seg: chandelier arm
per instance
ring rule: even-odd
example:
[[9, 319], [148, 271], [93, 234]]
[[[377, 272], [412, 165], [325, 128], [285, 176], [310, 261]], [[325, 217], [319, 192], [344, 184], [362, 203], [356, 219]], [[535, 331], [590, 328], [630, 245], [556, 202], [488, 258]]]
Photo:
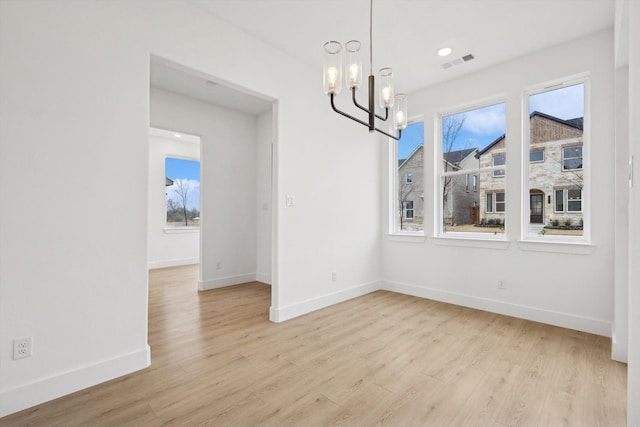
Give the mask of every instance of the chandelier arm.
[[398, 129], [398, 135], [397, 137], [390, 134], [377, 128], [375, 128], [375, 132], [376, 131], [383, 134], [388, 137], [393, 139], [397, 141], [400, 140], [402, 132], [402, 130]]
[[359, 123], [367, 127], [369, 127], [369, 123], [368, 123], [350, 115], [340, 110], [335, 106], [334, 99], [335, 94], [331, 92], [330, 96], [330, 100], [332, 108], [335, 112], [346, 117]]
[[[352, 116], [338, 109], [335, 105], [334, 101], [335, 93], [330, 93], [330, 101], [332, 109], [337, 113], [369, 128], [370, 127], [369, 123]], [[397, 141], [401, 138], [402, 130], [398, 128], [398, 137], [394, 136], [386, 132], [374, 127], [373, 130], [383, 134], [386, 136], [391, 138]]]
[[[351, 88], [352, 92], [352, 98], [354, 105], [360, 109], [368, 114], [370, 113], [368, 109], [359, 104], [356, 98], [356, 89], [357, 88], [353, 87]], [[385, 108], [385, 117], [380, 116], [382, 115], [374, 114], [376, 115], [374, 116], [383, 121], [387, 121], [388, 119], [388, 108]]]

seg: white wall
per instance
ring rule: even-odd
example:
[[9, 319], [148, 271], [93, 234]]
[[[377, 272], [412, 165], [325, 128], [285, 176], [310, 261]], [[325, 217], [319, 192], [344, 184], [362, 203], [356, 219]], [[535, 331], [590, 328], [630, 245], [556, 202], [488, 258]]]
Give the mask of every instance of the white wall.
[[151, 269], [199, 263], [200, 243], [200, 232], [199, 228], [181, 229], [166, 229], [166, 186], [165, 161], [167, 157], [175, 157], [200, 161], [200, 138], [185, 134], [180, 140], [173, 137], [174, 133], [152, 128], [149, 137], [149, 156], [148, 201], [149, 205], [148, 214], [147, 248], [148, 252], [148, 267]]
[[[271, 319], [281, 320], [366, 292], [375, 286], [380, 276], [378, 140], [356, 125], [332, 112], [321, 90], [321, 70], [314, 70], [183, 1], [96, 2], [35, 0], [27, 2], [0, 2], [0, 204], [0, 394], [0, 416], [147, 366], [150, 352], [147, 343], [147, 205], [149, 98], [149, 61], [151, 53], [278, 101], [275, 169], [275, 241]], [[34, 356], [25, 360], [11, 361], [12, 339], [33, 336]], [[284, 208], [284, 194], [296, 195], [297, 207]], [[234, 269], [222, 259], [225, 275], [243, 274], [244, 269]], [[331, 271], [338, 272], [338, 281], [331, 282]], [[360, 216], [354, 222], [353, 205]], [[7, 202], [22, 209], [7, 209]], [[217, 276], [207, 271], [202, 279]]]
[[171, 92], [152, 87], [150, 94], [151, 125], [155, 127], [168, 128], [201, 136], [201, 228], [202, 250], [201, 274], [199, 288], [208, 289], [256, 280], [257, 235], [256, 212], [256, 181], [258, 133], [256, 116], [232, 110]]
[[272, 112], [259, 115], [257, 123], [256, 166], [256, 204], [257, 208], [256, 219], [256, 279], [262, 282], [271, 284], [272, 239], [272, 164], [273, 122], [274, 118]]
[[[448, 83], [411, 94], [411, 114], [425, 116], [425, 146], [434, 148], [425, 152], [425, 162], [427, 166], [425, 200], [434, 200], [434, 184], [433, 167], [435, 147], [434, 123], [439, 110], [498, 96], [507, 101], [508, 156], [507, 201], [508, 210], [507, 229], [508, 244], [487, 244], [429, 237], [424, 241], [408, 242], [389, 237], [383, 241], [383, 276], [386, 288], [412, 294], [610, 336], [613, 317], [614, 183], [614, 119], [613, 34], [608, 31], [527, 56]], [[590, 154], [592, 233], [593, 247], [581, 247], [520, 243], [521, 210], [520, 191], [522, 116], [522, 93], [525, 88], [585, 72], [591, 73], [591, 150]], [[425, 214], [425, 224], [434, 224], [433, 211]], [[506, 290], [497, 290], [497, 280], [506, 280]], [[385, 203], [382, 212], [388, 215]]]

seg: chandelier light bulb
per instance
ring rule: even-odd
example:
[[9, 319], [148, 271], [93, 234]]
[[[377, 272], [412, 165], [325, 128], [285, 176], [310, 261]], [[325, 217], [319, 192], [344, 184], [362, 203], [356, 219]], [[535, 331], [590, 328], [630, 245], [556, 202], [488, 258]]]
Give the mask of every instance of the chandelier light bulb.
[[342, 83], [342, 45], [338, 42], [334, 41], [330, 41], [324, 44], [324, 61], [323, 84], [325, 94], [340, 94]]
[[380, 97], [380, 106], [383, 108], [391, 108], [394, 104], [393, 74], [391, 68], [382, 68], [380, 71], [380, 82], [381, 86]]
[[361, 43], [356, 40], [349, 40], [345, 45], [346, 61], [345, 74], [347, 79], [346, 83], [349, 88], [359, 88], [362, 82], [362, 62], [360, 54]]

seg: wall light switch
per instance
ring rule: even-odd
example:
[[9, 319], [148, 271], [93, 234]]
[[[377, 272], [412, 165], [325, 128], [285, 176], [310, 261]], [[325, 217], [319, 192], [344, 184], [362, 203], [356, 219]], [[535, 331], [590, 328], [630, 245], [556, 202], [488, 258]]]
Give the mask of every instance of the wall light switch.
[[288, 194], [287, 196], [286, 194], [286, 206], [288, 207], [292, 207], [296, 205], [295, 197], [292, 195]]

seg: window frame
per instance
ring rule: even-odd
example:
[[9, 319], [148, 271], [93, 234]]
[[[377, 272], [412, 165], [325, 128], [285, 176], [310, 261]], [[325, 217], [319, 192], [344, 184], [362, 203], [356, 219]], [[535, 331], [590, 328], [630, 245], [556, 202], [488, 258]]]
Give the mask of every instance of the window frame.
[[[540, 83], [524, 89], [521, 96], [523, 138], [521, 142], [522, 153], [529, 153], [529, 149], [524, 149], [524, 143], [530, 144], [530, 131], [531, 133], [529, 102], [531, 96], [577, 85], [583, 84], [583, 98], [584, 102], [582, 136], [569, 138], [561, 146], [561, 159], [559, 168], [561, 173], [571, 173], [577, 171], [584, 171], [582, 177], [581, 209], [583, 228], [583, 233], [579, 236], [565, 236], [534, 234], [530, 228], [529, 203], [530, 181], [530, 166], [529, 154], [521, 156], [521, 238], [521, 242], [544, 242], [554, 244], [591, 245], [590, 208], [590, 182], [591, 178], [590, 167], [590, 128], [591, 114], [590, 101], [591, 81], [589, 72], [584, 72], [576, 75]], [[564, 170], [564, 147], [582, 145], [582, 168]], [[566, 189], [553, 187], [553, 204], [552, 209], [554, 213], [579, 213], [576, 211], [567, 212]], [[557, 194], [558, 190], [563, 190], [563, 212], [557, 210]]]
[[[444, 204], [442, 193], [443, 178], [466, 174], [471, 174], [477, 177], [477, 187], [475, 191], [479, 194], [478, 207], [487, 202], [481, 197], [480, 178], [482, 173], [492, 175], [497, 170], [505, 171], [497, 177], [506, 179], [507, 172], [506, 155], [507, 147], [501, 155], [505, 158], [505, 165], [493, 166], [493, 159], [490, 166], [454, 171], [444, 171], [444, 160], [442, 143], [443, 119], [447, 116], [468, 112], [502, 104], [504, 105], [505, 137], [507, 132], [506, 125], [508, 121], [508, 106], [506, 96], [493, 96], [455, 107], [438, 110], [434, 119], [434, 128], [436, 139], [434, 158], [435, 165], [434, 169], [435, 173], [433, 202], [434, 210], [434, 238], [448, 240], [489, 241], [507, 241], [507, 228], [503, 218], [504, 227], [501, 233], [490, 233], [478, 231], [445, 231]], [[506, 181], [501, 181], [506, 186]], [[503, 217], [506, 218], [506, 211]]]
[[[403, 207], [404, 213], [404, 218], [407, 219], [414, 219], [414, 201], [412, 200], [406, 200]], [[409, 217], [409, 212], [411, 212], [411, 214]], [[409, 204], [411, 204], [411, 207], [409, 207]]]
[[[168, 196], [166, 192], [166, 185], [165, 188], [165, 197], [164, 220], [164, 231], [170, 233], [174, 233], [182, 231], [200, 230], [201, 226], [201, 222], [199, 220], [197, 225], [189, 225], [171, 226], [166, 220], [168, 214], [167, 209], [167, 200]], [[164, 175], [167, 176], [166, 165], [167, 159], [172, 159], [186, 161], [197, 162], [199, 170], [199, 181], [201, 186], [202, 180], [202, 163], [200, 158], [198, 157], [180, 154], [172, 154], [170, 151], [164, 154]], [[202, 214], [201, 206], [202, 204], [202, 193], [200, 193], [200, 217]]]
[[[492, 158], [492, 167], [496, 168], [500, 168], [502, 166], [506, 166], [506, 153], [498, 153], [500, 154], [493, 155]], [[493, 172], [493, 178], [501, 178], [505, 176], [506, 172], [506, 170], [502, 169], [494, 169]], [[503, 163], [496, 165], [496, 159], [499, 159], [497, 158], [501, 158], [503, 159]]]
[[408, 184], [412, 184], [413, 182], [413, 176], [412, 172], [407, 172], [405, 175], [405, 183]]
[[[530, 149], [529, 154], [529, 163], [544, 163], [545, 161], [545, 149], [543, 148], [537, 148], [533, 149]], [[541, 152], [542, 154], [542, 159], [538, 160], [531, 160], [531, 154], [535, 152]]]
[[[561, 171], [564, 172], [580, 171], [584, 171], [584, 151], [582, 143], [570, 143], [561, 145], [562, 160], [561, 161]], [[565, 157], [565, 149], [576, 148], [580, 146], [581, 156], [579, 157]], [[574, 159], [580, 159], [582, 167], [576, 168], [565, 168], [565, 161]]]

